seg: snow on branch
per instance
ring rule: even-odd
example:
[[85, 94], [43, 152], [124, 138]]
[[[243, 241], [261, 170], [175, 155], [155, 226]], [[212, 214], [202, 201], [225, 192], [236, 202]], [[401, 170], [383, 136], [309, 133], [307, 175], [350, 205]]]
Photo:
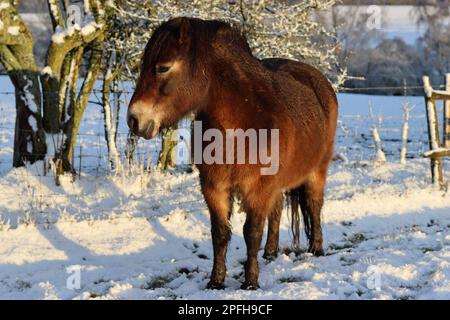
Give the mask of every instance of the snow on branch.
[[59, 27], [63, 27], [65, 26], [65, 22], [63, 17], [61, 8], [60, 7], [59, 0], [48, 0], [48, 6], [50, 14], [52, 20], [53, 28], [56, 29], [59, 25]]
[[20, 45], [30, 40], [31, 40], [31, 35], [26, 26], [23, 22], [18, 13], [17, 9], [13, 6], [6, 0], [0, 0], [0, 44], [7, 45]]
[[[75, 48], [85, 46], [91, 43], [104, 34], [105, 28], [104, 18], [105, 13], [102, 2], [95, 0], [86, 0], [84, 3], [85, 16], [81, 22], [74, 20], [72, 24], [66, 26], [58, 25], [52, 37], [52, 41], [47, 56], [46, 66], [44, 69], [48, 75], [53, 75], [58, 80], [60, 76], [63, 61], [66, 55]], [[62, 8], [56, 4], [56, 0], [48, 0], [50, 8], [52, 8], [52, 16], [57, 17], [60, 15], [67, 15], [67, 12], [61, 12]]]
[[334, 33], [323, 26], [317, 18], [321, 11], [330, 9], [335, 2], [334, 0], [304, 0], [295, 4], [285, 1], [266, 0], [254, 1], [248, 0], [234, 1], [212, 0], [208, 1], [200, 0], [185, 1], [171, 0], [158, 0], [144, 3], [137, 0], [123, 0], [112, 6], [116, 17], [115, 24], [107, 38], [108, 50], [126, 52], [129, 65], [124, 68], [133, 70], [135, 66], [139, 64], [143, 49], [153, 30], [162, 22], [174, 17], [183, 16], [222, 20], [235, 26], [245, 35], [255, 55], [260, 58], [276, 57], [282, 57], [305, 61], [319, 68], [332, 77], [335, 84], [342, 84], [346, 76], [345, 69], [339, 68], [337, 53], [339, 47]]

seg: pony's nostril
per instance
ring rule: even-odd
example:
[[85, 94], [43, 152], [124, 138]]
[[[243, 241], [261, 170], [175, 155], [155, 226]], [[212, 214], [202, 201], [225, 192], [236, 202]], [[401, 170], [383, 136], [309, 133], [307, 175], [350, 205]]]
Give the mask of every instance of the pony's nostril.
[[129, 115], [128, 120], [128, 125], [131, 130], [135, 133], [137, 133], [139, 129], [139, 125], [138, 120], [134, 115]]

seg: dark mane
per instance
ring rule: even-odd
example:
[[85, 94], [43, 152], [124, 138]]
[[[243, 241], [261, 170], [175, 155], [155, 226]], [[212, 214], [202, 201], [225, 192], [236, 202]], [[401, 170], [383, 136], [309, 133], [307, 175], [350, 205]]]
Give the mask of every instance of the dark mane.
[[143, 69], [146, 70], [150, 66], [154, 64], [161, 58], [160, 55], [165, 52], [175, 44], [180, 35], [180, 28], [183, 23], [189, 23], [190, 38], [192, 41], [190, 51], [193, 61], [199, 53], [205, 54], [209, 52], [213, 43], [219, 44], [226, 47], [240, 48], [245, 52], [252, 55], [251, 50], [246, 39], [237, 29], [222, 21], [216, 20], [203, 20], [195, 18], [183, 17], [178, 17], [165, 22], [156, 29], [146, 46], [143, 57]]

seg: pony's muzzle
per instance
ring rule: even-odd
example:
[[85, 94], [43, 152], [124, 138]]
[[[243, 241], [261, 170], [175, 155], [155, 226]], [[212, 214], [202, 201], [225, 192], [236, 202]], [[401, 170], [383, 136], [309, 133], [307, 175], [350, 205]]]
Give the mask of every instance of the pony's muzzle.
[[142, 137], [146, 139], [151, 139], [155, 134], [155, 121], [150, 119], [145, 121], [139, 121], [138, 117], [132, 113], [129, 113], [127, 119], [127, 123], [131, 131], [136, 135], [140, 137]]

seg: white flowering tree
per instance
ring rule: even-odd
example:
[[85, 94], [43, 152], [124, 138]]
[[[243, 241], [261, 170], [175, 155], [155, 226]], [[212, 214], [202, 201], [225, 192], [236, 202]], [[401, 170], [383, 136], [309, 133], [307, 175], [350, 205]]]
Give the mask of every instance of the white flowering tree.
[[317, 67], [329, 76], [334, 83], [341, 80], [346, 71], [339, 68], [337, 56], [338, 44], [334, 32], [321, 23], [318, 15], [321, 11], [330, 10], [336, 1], [332, 0], [305, 0], [294, 3], [290, 1], [268, 0], [212, 0], [208, 1], [202, 0], [183, 1], [175, 0], [155, 1], [156, 16], [160, 22], [179, 15], [211, 19], [225, 20], [238, 28], [247, 39], [255, 56], [261, 59], [275, 57], [289, 58], [307, 62]]

